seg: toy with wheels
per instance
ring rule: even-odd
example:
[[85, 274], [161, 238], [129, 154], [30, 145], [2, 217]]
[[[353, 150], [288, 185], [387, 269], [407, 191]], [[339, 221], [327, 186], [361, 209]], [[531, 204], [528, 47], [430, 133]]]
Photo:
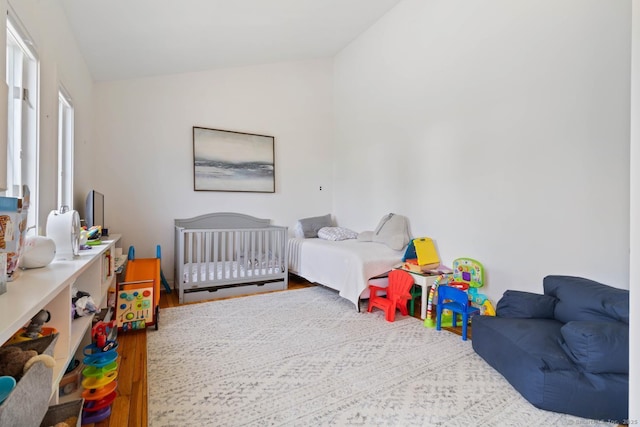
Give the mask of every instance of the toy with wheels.
[[130, 245], [124, 277], [124, 281], [118, 284], [118, 288], [116, 300], [116, 322], [119, 330], [125, 331], [146, 328], [153, 325], [158, 330], [160, 286], [162, 282], [161, 261], [161, 250], [158, 244], [156, 251], [156, 258], [136, 259], [134, 247]]

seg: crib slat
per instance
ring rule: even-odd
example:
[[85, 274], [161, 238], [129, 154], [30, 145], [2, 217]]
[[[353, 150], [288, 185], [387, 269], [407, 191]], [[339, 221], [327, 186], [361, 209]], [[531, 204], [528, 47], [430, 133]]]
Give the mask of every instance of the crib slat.
[[[212, 231], [213, 257], [210, 261], [211, 267], [213, 273], [214, 281], [217, 280], [218, 263], [219, 255], [220, 257], [219, 250], [219, 241], [220, 237], [218, 231]], [[210, 280], [210, 276], [207, 276], [207, 280]]]
[[243, 231], [243, 257], [242, 268], [244, 271], [248, 271], [251, 262], [249, 256], [250, 241], [251, 231]]
[[187, 277], [187, 283], [191, 283], [192, 282], [193, 266], [193, 233], [189, 232], [187, 234], [187, 239], [188, 241], [187, 246], [186, 261], [189, 265], [189, 269]]
[[263, 258], [264, 262], [260, 266], [260, 272], [263, 274], [267, 274], [269, 271], [269, 261], [271, 261], [271, 236], [272, 232], [268, 230], [264, 230], [264, 254]]

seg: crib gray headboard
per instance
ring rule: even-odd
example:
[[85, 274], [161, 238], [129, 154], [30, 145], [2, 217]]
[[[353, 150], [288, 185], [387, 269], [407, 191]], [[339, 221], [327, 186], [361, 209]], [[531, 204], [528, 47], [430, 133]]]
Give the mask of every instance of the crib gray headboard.
[[175, 226], [187, 229], [226, 229], [249, 228], [258, 228], [267, 227], [271, 224], [269, 219], [262, 219], [240, 213], [226, 212], [218, 212], [216, 213], [210, 213], [187, 219], [174, 219]]

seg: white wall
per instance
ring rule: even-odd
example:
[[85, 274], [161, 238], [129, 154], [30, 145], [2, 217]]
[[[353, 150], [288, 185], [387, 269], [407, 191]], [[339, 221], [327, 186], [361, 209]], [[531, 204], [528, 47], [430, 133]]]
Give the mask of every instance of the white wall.
[[[630, 196], [631, 206], [631, 224], [630, 229], [631, 241], [630, 264], [630, 351], [629, 360], [634, 362], [640, 360], [640, 265], [638, 258], [640, 251], [640, 229], [637, 218], [640, 213], [640, 0], [633, 0], [632, 5], [633, 9], [632, 62], [631, 82], [632, 86], [631, 101], [631, 188]], [[640, 366], [636, 363], [630, 363], [629, 414], [629, 419], [640, 422], [640, 398]]]
[[[230, 211], [271, 219], [274, 224], [292, 226], [298, 218], [331, 211], [332, 61], [327, 59], [237, 68], [125, 81], [97, 83], [95, 87], [95, 136], [96, 156], [91, 163], [95, 173], [92, 187], [105, 194], [105, 221], [112, 232], [123, 233], [123, 248], [134, 245], [137, 257], [153, 257], [157, 243], [162, 246], [163, 270], [168, 280], [173, 278], [173, 221], [177, 218], [186, 218], [211, 212]], [[193, 191], [193, 126], [275, 136], [276, 193], [234, 193]]]
[[[480, 5], [433, 0], [405, 0], [336, 58], [334, 73], [331, 60], [305, 61], [100, 84], [95, 88], [57, 1], [13, 0], [12, 5], [35, 40], [41, 60], [41, 93], [40, 220], [43, 227], [49, 210], [55, 208], [55, 161], [58, 85], [62, 82], [71, 94], [75, 110], [75, 207], [81, 210], [87, 190], [93, 187], [107, 194], [107, 219], [112, 231], [123, 233], [123, 245], [135, 244], [137, 256], [153, 256], [155, 244], [162, 244], [165, 273], [172, 277], [173, 220], [213, 211], [240, 211], [290, 225], [299, 217], [334, 212], [340, 224], [359, 230], [372, 229], [383, 214], [392, 211], [410, 216], [414, 234], [435, 237], [445, 262], [462, 255], [480, 259], [490, 272], [487, 293], [496, 300], [506, 287], [540, 292], [542, 276], [552, 273], [582, 275], [632, 289], [631, 360], [638, 360], [638, 266], [629, 263], [630, 208], [634, 218], [638, 210], [638, 168], [629, 168], [630, 1], [577, 0], [521, 2], [486, 0]], [[191, 129], [193, 125], [276, 136], [276, 194], [193, 192]], [[631, 164], [637, 165], [639, 90], [639, 42], [635, 46]], [[631, 365], [630, 419], [640, 420], [638, 369]], [[633, 0], [635, 38], [638, 42], [640, 0]], [[636, 223], [631, 230], [633, 259], [640, 242]], [[334, 109], [336, 129], [335, 147], [331, 148]]]
[[335, 106], [336, 126], [334, 196], [334, 214], [343, 225], [357, 229], [372, 229], [383, 214], [393, 211], [410, 217], [413, 235], [434, 237], [445, 264], [464, 255], [483, 262], [488, 273], [488, 286], [483, 289], [495, 302], [507, 288], [542, 292], [542, 277], [551, 274], [581, 275], [621, 288], [629, 288], [629, 175], [630, 1], [572, 0], [453, 2], [445, 0], [404, 0], [335, 58]]

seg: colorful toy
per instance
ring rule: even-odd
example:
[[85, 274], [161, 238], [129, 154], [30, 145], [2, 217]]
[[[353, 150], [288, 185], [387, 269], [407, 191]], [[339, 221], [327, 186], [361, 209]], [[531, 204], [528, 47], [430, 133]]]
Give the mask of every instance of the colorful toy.
[[453, 274], [452, 283], [465, 283], [471, 288], [478, 288], [484, 286], [484, 269], [481, 263], [471, 258], [458, 258], [453, 261]]
[[42, 336], [42, 328], [44, 324], [48, 322], [51, 318], [49, 311], [42, 309], [32, 318], [30, 323], [25, 330], [24, 334], [27, 338], [34, 339]]
[[85, 378], [82, 381], [82, 386], [86, 389], [97, 389], [115, 381], [117, 377], [118, 372], [114, 370], [104, 375]]
[[117, 370], [117, 363], [115, 360], [105, 365], [100, 367], [96, 366], [90, 366], [83, 369], [82, 373], [85, 378], [98, 378], [102, 377], [111, 372]]
[[99, 321], [92, 327], [91, 334], [93, 342], [83, 348], [83, 354], [85, 355], [84, 364], [91, 366], [104, 366], [109, 363], [103, 363], [106, 361], [116, 360], [113, 356], [117, 357], [117, 352], [115, 351], [118, 346], [117, 341], [113, 340], [108, 340], [108, 328], [114, 327], [114, 322], [107, 322]]
[[101, 232], [101, 226], [93, 226], [86, 230], [87, 232], [87, 241], [90, 241], [100, 239], [102, 233]]
[[484, 315], [491, 316], [495, 316], [496, 314], [495, 308], [493, 306], [491, 302], [487, 299], [483, 304], [481, 308], [481, 314]]
[[0, 404], [6, 399], [16, 386], [16, 381], [13, 377], [9, 376], [0, 376]]
[[10, 344], [32, 340], [48, 335], [56, 334], [57, 330], [53, 328], [42, 326], [50, 320], [50, 314], [48, 311], [43, 309], [38, 312], [31, 320], [28, 326], [19, 330], [8, 342]]
[[[82, 421], [82, 425], [89, 424], [94, 424], [104, 420], [111, 415], [111, 405], [104, 407], [98, 411], [94, 412], [87, 411], [87, 409], [83, 409]], [[88, 405], [91, 403], [89, 402], [86, 404]]]
[[468, 293], [470, 302], [473, 306], [478, 307], [483, 315], [495, 316], [495, 310], [493, 306], [487, 296], [479, 293], [477, 288], [469, 288]]
[[101, 352], [93, 353], [98, 349], [94, 344], [90, 344], [83, 349], [83, 353], [85, 357], [82, 362], [86, 365], [101, 368], [108, 365], [117, 359], [118, 354], [115, 350], [117, 346], [106, 352]]
[[114, 322], [107, 322], [99, 321], [93, 326], [92, 331], [92, 336], [95, 341], [96, 346], [103, 352], [108, 351], [118, 345], [115, 341], [110, 341], [106, 338], [108, 338], [107, 328], [111, 328], [114, 326]]
[[[433, 303], [433, 299], [436, 294], [439, 285], [445, 285], [466, 291], [470, 302], [473, 306], [479, 308], [484, 315], [495, 315], [495, 310], [486, 296], [478, 292], [478, 288], [484, 286], [485, 281], [483, 264], [471, 258], [458, 258], [453, 261], [453, 273], [439, 276], [434, 282], [429, 293], [427, 308], [427, 315], [424, 321], [424, 327], [435, 327], [436, 323], [434, 318]], [[445, 311], [443, 315], [442, 326], [451, 326], [453, 323], [451, 314]]]
[[[424, 321], [424, 327], [436, 327], [435, 323], [433, 309], [433, 300], [436, 291], [439, 285], [445, 285], [451, 280], [452, 274], [448, 273], [439, 275], [434, 281], [430, 289], [428, 297], [427, 308], [427, 314]], [[444, 326], [448, 326], [448, 324], [453, 322], [448, 322], [445, 318]]]
[[428, 237], [419, 238], [413, 239], [413, 243], [415, 247], [418, 260], [418, 264], [427, 268], [436, 268], [440, 264], [440, 260], [434, 243], [432, 239]]
[[86, 389], [82, 392], [81, 397], [88, 401], [93, 400], [97, 400], [101, 399], [106, 396], [115, 391], [117, 387], [117, 381], [113, 381], [100, 388], [96, 389]]
[[158, 329], [160, 286], [163, 281], [163, 276], [161, 270], [161, 250], [159, 244], [156, 249], [156, 258], [136, 259], [134, 247], [130, 246], [128, 254], [128, 259], [124, 276], [124, 281], [119, 283], [116, 299], [116, 323], [119, 329], [123, 331], [141, 329], [154, 325], [156, 330]]
[[117, 371], [118, 343], [114, 340], [109, 340], [109, 331], [115, 327], [115, 322], [108, 322], [98, 321], [93, 327], [91, 332], [93, 340], [92, 344], [85, 346], [83, 350], [84, 357], [83, 362], [87, 367], [82, 370], [84, 377], [81, 384], [85, 389], [82, 394], [85, 401], [82, 413], [82, 424], [96, 423], [108, 417], [111, 412], [111, 405], [115, 398], [116, 394], [118, 370]]
[[85, 405], [84, 410], [86, 412], [94, 412], [99, 411], [111, 405], [115, 399], [117, 395], [116, 391], [114, 391], [97, 400], [90, 401]]
[[402, 259], [403, 263], [403, 269], [415, 272], [422, 272], [436, 268], [440, 265], [440, 260], [433, 241], [430, 237], [413, 238], [409, 243]]

